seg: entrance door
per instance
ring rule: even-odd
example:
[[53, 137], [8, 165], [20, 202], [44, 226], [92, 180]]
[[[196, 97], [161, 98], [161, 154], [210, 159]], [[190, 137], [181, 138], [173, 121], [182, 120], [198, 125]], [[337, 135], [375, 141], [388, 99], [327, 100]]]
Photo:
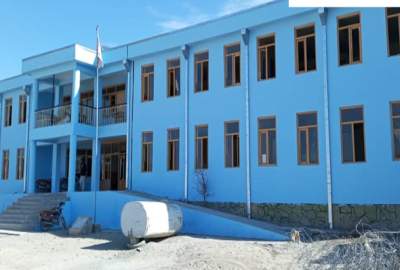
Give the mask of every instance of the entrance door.
[[100, 186], [101, 190], [126, 190], [125, 173], [126, 168], [125, 164], [126, 160], [125, 141], [121, 140], [122, 141], [115, 141], [111, 142], [103, 143], [102, 148], [102, 171], [101, 182]]

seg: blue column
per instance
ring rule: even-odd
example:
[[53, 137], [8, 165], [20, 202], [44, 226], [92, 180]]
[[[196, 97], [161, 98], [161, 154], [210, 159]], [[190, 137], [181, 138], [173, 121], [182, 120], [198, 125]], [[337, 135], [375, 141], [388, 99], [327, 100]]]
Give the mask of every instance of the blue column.
[[[27, 193], [35, 193], [36, 163], [36, 142], [31, 138], [29, 138], [28, 167], [28, 174]], [[29, 101], [30, 99], [29, 114], [29, 129], [32, 131], [35, 127], [35, 112], [37, 108], [37, 103], [39, 87], [39, 81], [35, 80], [32, 88], [30, 92], [30, 96]]]
[[92, 153], [95, 153], [97, 146], [97, 150], [99, 153], [98, 155], [94, 154], [92, 156], [92, 164], [91, 183], [91, 190], [94, 191], [98, 191], [99, 189], [100, 169], [101, 145], [99, 140], [94, 139], [92, 142]]
[[75, 186], [76, 168], [76, 164], [77, 144], [77, 136], [75, 135], [71, 135], [70, 138], [69, 158], [69, 162], [68, 187], [68, 192], [74, 192], [75, 190]]
[[58, 192], [59, 188], [58, 187], [58, 180], [57, 182], [58, 176], [57, 168], [58, 160], [58, 146], [57, 144], [53, 144], [52, 155], [52, 168], [51, 187], [51, 193]]

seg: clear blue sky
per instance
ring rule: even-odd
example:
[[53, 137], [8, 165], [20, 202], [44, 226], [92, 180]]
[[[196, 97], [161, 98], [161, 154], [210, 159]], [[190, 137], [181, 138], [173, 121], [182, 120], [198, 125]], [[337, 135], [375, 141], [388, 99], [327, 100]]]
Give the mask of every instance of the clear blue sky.
[[187, 26], [196, 23], [231, 13], [236, 11], [267, 2], [268, 0], [157, 0], [150, 1], [126, 0], [5, 0], [0, 0], [0, 80], [21, 73], [21, 60], [26, 57], [75, 43], [79, 43], [88, 47], [95, 48], [96, 37], [95, 30], [97, 23], [100, 27], [102, 45], [111, 47]]

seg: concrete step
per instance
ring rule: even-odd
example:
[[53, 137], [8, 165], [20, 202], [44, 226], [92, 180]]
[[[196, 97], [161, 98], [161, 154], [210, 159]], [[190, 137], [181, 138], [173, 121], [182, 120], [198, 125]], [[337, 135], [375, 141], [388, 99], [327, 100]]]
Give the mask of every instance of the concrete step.
[[4, 223], [0, 223], [0, 229], [4, 230], [8, 230], [25, 231], [37, 231], [39, 227], [35, 225], [36, 226], [30, 225], [20, 224]]

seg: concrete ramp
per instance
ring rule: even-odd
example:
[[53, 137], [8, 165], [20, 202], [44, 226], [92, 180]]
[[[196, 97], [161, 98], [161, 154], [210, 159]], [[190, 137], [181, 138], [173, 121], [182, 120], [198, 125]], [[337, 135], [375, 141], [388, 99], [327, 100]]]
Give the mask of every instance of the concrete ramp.
[[[230, 238], [251, 239], [278, 241], [285, 241], [290, 239], [289, 235], [290, 229], [277, 226], [264, 222], [257, 221], [210, 209], [178, 201], [169, 200], [151, 195], [142, 193], [123, 191], [122, 192], [110, 191], [106, 192], [97, 192], [96, 196], [91, 192], [79, 192], [69, 193], [70, 200], [64, 208], [64, 212], [68, 223], [71, 224], [79, 216], [95, 216], [95, 224], [100, 224], [103, 229], [108, 229], [121, 230], [120, 220], [122, 208], [127, 202], [136, 201], [159, 201], [177, 204], [181, 207], [183, 214], [183, 226], [180, 233], [196, 235], [222, 237]], [[96, 209], [96, 215], [94, 215], [94, 209]], [[96, 206], [93, 202], [96, 201]]]

